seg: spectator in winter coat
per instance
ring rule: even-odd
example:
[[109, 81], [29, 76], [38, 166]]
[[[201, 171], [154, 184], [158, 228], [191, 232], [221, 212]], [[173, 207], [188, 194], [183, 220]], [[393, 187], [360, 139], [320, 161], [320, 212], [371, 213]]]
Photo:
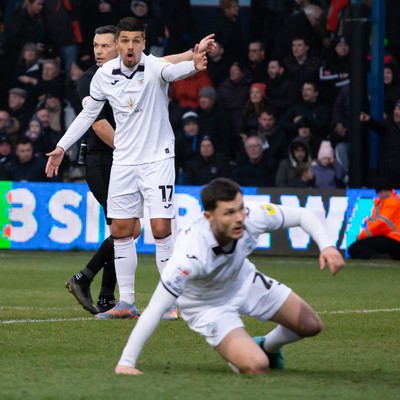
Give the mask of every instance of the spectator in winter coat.
[[302, 87], [302, 101], [293, 104], [280, 118], [280, 125], [289, 137], [294, 137], [297, 133], [297, 123], [303, 118], [307, 119], [314, 134], [324, 139], [329, 133], [331, 116], [330, 107], [319, 99], [319, 90], [318, 85], [314, 82], [305, 82]]
[[291, 53], [286, 56], [283, 60], [284, 65], [290, 76], [295, 82], [298, 88], [301, 88], [304, 82], [317, 81], [320, 63], [320, 59], [309, 52], [309, 45], [307, 41], [304, 37], [298, 37], [293, 40]]
[[187, 185], [203, 185], [209, 183], [213, 178], [221, 177], [230, 178], [231, 174], [229, 164], [226, 158], [222, 155], [215, 152], [212, 138], [208, 136], [203, 136], [200, 143], [199, 155], [196, 155], [193, 159], [188, 161], [186, 174], [184, 184]]
[[311, 162], [299, 162], [295, 169], [295, 178], [288, 183], [288, 187], [297, 188], [309, 188], [314, 187], [314, 176], [311, 164]]
[[350, 83], [350, 48], [346, 36], [338, 35], [333, 43], [333, 49], [332, 54], [327, 57], [323, 61], [319, 71], [319, 77], [321, 84], [321, 89], [324, 100], [332, 104], [335, 99], [340, 88]]
[[274, 59], [269, 61], [267, 71], [267, 76], [265, 82], [267, 86], [267, 102], [277, 111], [278, 117], [294, 103], [300, 99], [300, 93], [294, 80], [289, 77], [282, 62]]
[[249, 186], [260, 187], [273, 186], [273, 182], [268, 166], [268, 154], [263, 149], [263, 144], [261, 138], [257, 136], [249, 136], [245, 141], [244, 145], [245, 149], [245, 153], [240, 157], [238, 157], [237, 165], [234, 174], [234, 180], [243, 186]]
[[230, 158], [232, 150], [232, 127], [228, 112], [219, 102], [217, 98], [217, 92], [213, 87], [209, 86], [201, 89], [199, 93], [199, 106], [195, 110], [199, 117], [200, 131], [212, 137], [215, 151], [224, 155], [225, 157]]
[[193, 159], [199, 152], [201, 137], [198, 114], [193, 111], [188, 111], [182, 115], [182, 130], [176, 135], [175, 148], [175, 159], [176, 181], [177, 184], [184, 184], [189, 161]]
[[343, 182], [345, 175], [344, 170], [340, 163], [336, 162], [334, 155], [334, 151], [329, 141], [322, 141], [320, 147], [317, 160], [312, 163], [312, 167], [315, 180], [315, 188], [332, 188], [343, 187]]
[[382, 167], [379, 174], [390, 178], [394, 187], [400, 187], [400, 101], [397, 101], [391, 116], [389, 116], [387, 120], [380, 121], [376, 120], [366, 113], [362, 112], [360, 114], [360, 121], [366, 124], [367, 127], [379, 135], [381, 139], [381, 144], [379, 154]]
[[30, 139], [25, 137], [23, 137], [18, 140], [15, 152], [16, 156], [6, 167], [11, 181], [25, 181], [34, 182], [47, 181], [45, 171], [46, 159], [41, 156], [34, 156], [33, 145]]
[[302, 139], [297, 137], [290, 143], [288, 151], [288, 156], [280, 162], [278, 170], [276, 175], [275, 182], [275, 187], [288, 187], [289, 183], [295, 179], [296, 175], [296, 169], [297, 165], [301, 162], [311, 162], [310, 150], [307, 143]]
[[231, 64], [229, 72], [229, 78], [223, 81], [217, 89], [218, 99], [221, 105], [229, 112], [232, 123], [234, 136], [238, 137], [240, 129], [241, 112], [248, 98], [249, 83], [246, 70], [243, 63], [235, 62]]

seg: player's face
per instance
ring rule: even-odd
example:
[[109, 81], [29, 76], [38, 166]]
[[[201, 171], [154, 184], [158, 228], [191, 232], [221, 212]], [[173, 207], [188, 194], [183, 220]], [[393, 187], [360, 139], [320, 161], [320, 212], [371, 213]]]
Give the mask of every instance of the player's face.
[[96, 62], [97, 66], [101, 67], [104, 63], [112, 59], [117, 57], [118, 55], [115, 37], [112, 33], [107, 33], [103, 34], [96, 34], [93, 41], [93, 45], [94, 55]]
[[142, 52], [145, 47], [145, 41], [143, 32], [139, 32], [121, 31], [118, 37], [117, 42], [117, 48], [120, 55], [123, 63], [126, 67], [131, 68], [138, 64], [141, 58]]
[[243, 201], [243, 197], [241, 193], [238, 193], [233, 201], [219, 201], [215, 210], [211, 211], [205, 211], [204, 214], [207, 219], [210, 223], [212, 232], [220, 245], [225, 245], [234, 240], [240, 239], [243, 235], [244, 229], [244, 222], [246, 215]]

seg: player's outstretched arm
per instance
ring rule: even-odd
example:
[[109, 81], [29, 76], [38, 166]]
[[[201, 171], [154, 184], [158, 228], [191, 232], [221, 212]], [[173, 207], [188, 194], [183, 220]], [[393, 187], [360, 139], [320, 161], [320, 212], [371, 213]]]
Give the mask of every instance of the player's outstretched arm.
[[46, 175], [48, 178], [52, 178], [55, 174], [56, 177], [58, 174], [59, 167], [63, 159], [64, 155], [64, 150], [60, 146], [56, 146], [56, 148], [51, 152], [45, 155], [49, 157], [46, 166], [45, 171]]
[[115, 369], [115, 373], [121, 375], [140, 375], [143, 373], [136, 368], [136, 361], [142, 349], [146, 342], [151, 336], [158, 325], [162, 315], [167, 309], [175, 303], [176, 299], [160, 282], [157, 287], [147, 307], [141, 315], [135, 327], [132, 332], [124, 349], [121, 357]]
[[344, 260], [341, 254], [335, 247], [335, 240], [331, 238], [322, 221], [318, 218], [316, 214], [305, 208], [301, 207], [278, 206], [284, 217], [284, 227], [286, 228], [298, 226], [302, 228], [305, 232], [309, 234], [317, 244], [321, 252], [319, 258], [320, 268], [324, 270], [326, 263], [327, 263], [332, 274], [335, 275], [344, 265]]
[[325, 247], [321, 252], [319, 257], [320, 269], [323, 270], [327, 263], [329, 268], [332, 275], [336, 275], [344, 266], [344, 259], [341, 253], [334, 247]]
[[[184, 61], [189, 61], [193, 60], [194, 52], [193, 50], [189, 50], [187, 51], [182, 53], [164, 56], [163, 58], [170, 62], [170, 63], [175, 64]], [[214, 38], [216, 34], [211, 34], [206, 36], [201, 40], [199, 44], [199, 48], [200, 52], [207, 52], [207, 53], [214, 49], [216, 47]]]

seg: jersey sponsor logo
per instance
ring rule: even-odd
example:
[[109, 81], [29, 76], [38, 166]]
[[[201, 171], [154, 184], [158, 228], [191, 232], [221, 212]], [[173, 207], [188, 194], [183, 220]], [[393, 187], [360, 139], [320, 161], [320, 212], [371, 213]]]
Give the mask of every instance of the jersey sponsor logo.
[[137, 83], [141, 85], [145, 84], [144, 83], [144, 73], [142, 72], [140, 73], [138, 73], [137, 76]]
[[127, 107], [132, 110], [136, 107], [134, 106], [136, 106], [134, 100], [133, 101], [130, 97], [127, 105]]
[[140, 108], [139, 108], [137, 103], [130, 97], [129, 96], [129, 101], [128, 99], [127, 103], [126, 107], [130, 109], [132, 112], [128, 114], [122, 114], [123, 117], [130, 117], [135, 114], [144, 111]]
[[262, 207], [266, 211], [268, 215], [276, 215], [276, 211], [275, 207], [270, 204], [263, 204]]
[[115, 85], [118, 81], [119, 83], [119, 80], [113, 80], [115, 81], [111, 82], [111, 85]]
[[171, 207], [172, 205], [173, 204], [168, 204], [166, 207], [164, 204], [164, 208], [167, 209]]

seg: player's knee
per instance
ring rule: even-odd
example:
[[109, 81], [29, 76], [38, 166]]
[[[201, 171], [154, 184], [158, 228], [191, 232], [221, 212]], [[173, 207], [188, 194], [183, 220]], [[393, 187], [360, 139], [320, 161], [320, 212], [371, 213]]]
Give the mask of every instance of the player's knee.
[[161, 227], [153, 227], [152, 229], [153, 237], [156, 239], [164, 239], [171, 235], [171, 229], [172, 228], [163, 226]]
[[306, 319], [302, 325], [301, 329], [300, 336], [307, 337], [314, 336], [320, 333], [323, 328], [323, 324], [321, 320], [316, 314], [312, 314]]
[[240, 367], [240, 372], [244, 374], [259, 375], [266, 374], [269, 370], [269, 363], [268, 358], [264, 355], [266, 354], [263, 354], [258, 357], [254, 358], [250, 360]]

